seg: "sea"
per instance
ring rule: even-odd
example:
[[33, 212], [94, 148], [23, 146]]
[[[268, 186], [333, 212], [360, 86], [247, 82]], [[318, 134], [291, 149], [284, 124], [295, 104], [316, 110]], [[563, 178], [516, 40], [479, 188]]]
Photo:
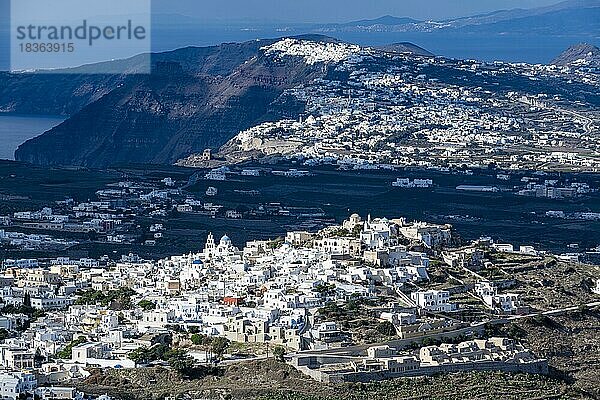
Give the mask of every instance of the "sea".
[[[584, 42], [597, 44], [598, 38], [597, 33], [581, 34], [543, 35], [535, 33], [529, 34], [477, 34], [458, 32], [425, 33], [421, 32], [335, 32], [328, 35], [341, 40], [365, 46], [378, 46], [401, 42], [410, 42], [422, 47], [436, 55], [452, 58], [486, 61], [496, 61], [538, 63], [548, 63], [573, 44]], [[294, 26], [283, 28], [265, 25], [245, 27], [239, 24], [229, 25], [212, 24], [208, 26], [155, 24], [152, 31], [152, 52], [162, 52], [188, 46], [211, 46], [229, 42], [241, 42], [267, 38], [274, 38], [299, 35], [316, 32], [304, 26]], [[0, 71], [10, 70], [10, 51], [8, 31], [2, 24], [0, 19]], [[108, 54], [105, 58], [112, 59], [112, 55]]]
[[[490, 62], [495, 61], [535, 63], [545, 64], [550, 62], [570, 46], [581, 42], [596, 43], [598, 39], [593, 34], [587, 35], [542, 36], [537, 34], [525, 35], [499, 35], [491, 34], [483, 35], [464, 33], [429, 33], [365, 32], [336, 32], [329, 35], [341, 40], [365, 46], [378, 46], [401, 42], [410, 42], [422, 47], [436, 55], [452, 58], [477, 60]], [[296, 27], [285, 30], [268, 27], [258, 27], [250, 29], [214, 27], [186, 29], [185, 27], [176, 32], [155, 26], [153, 33], [152, 51], [159, 52], [186, 46], [211, 46], [226, 42], [240, 42], [265, 38], [273, 38], [311, 33]]]
[[0, 114], [0, 159], [9, 160], [14, 160], [14, 153], [18, 146], [28, 140], [39, 135], [59, 124], [66, 118], [58, 116], [46, 116], [14, 115], [11, 114], [5, 115]]

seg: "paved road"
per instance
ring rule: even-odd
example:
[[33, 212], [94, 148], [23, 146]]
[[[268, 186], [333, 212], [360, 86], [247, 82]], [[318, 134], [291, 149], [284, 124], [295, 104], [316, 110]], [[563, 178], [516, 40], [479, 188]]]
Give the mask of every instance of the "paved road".
[[593, 133], [592, 127], [595, 121], [591, 118], [580, 114], [574, 111], [562, 109], [558, 109], [557, 111], [560, 111], [571, 115], [577, 118], [584, 120], [584, 130], [586, 134], [590, 134]]

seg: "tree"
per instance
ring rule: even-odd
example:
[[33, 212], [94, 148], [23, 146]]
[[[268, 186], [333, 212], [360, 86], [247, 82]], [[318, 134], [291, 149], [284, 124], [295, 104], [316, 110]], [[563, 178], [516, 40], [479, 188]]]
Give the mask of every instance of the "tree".
[[268, 242], [267, 244], [267, 248], [270, 249], [276, 249], [280, 247], [284, 244], [285, 240], [284, 238], [280, 237], [277, 238]]
[[395, 336], [396, 334], [396, 329], [394, 325], [390, 322], [389, 321], [385, 321], [380, 323], [377, 327], [377, 331], [381, 334], [387, 336]]
[[345, 228], [339, 228], [331, 232], [331, 235], [337, 237], [346, 237], [350, 235], [350, 231], [349, 231]]
[[40, 349], [38, 348], [35, 353], [34, 358], [34, 362], [36, 366], [36, 367], [40, 367], [42, 364], [46, 359], [42, 354]]
[[286, 353], [286, 351], [284, 347], [280, 345], [276, 345], [273, 349], [273, 355], [276, 360], [282, 362], [284, 361], [284, 357]]
[[323, 296], [332, 296], [336, 294], [336, 288], [335, 284], [322, 283], [322, 284], [317, 285], [313, 290], [313, 291], [322, 295]]
[[145, 364], [151, 361], [150, 359], [150, 355], [148, 347], [142, 346], [128, 353], [128, 358], [135, 362], [137, 364]]
[[72, 357], [72, 348], [81, 344], [86, 343], [87, 339], [85, 337], [81, 336], [80, 337], [76, 339], [71, 341], [66, 347], [56, 353], [56, 356], [61, 359], [68, 359]]
[[29, 293], [25, 293], [23, 299], [23, 306], [28, 308], [31, 307], [31, 295]]
[[438, 345], [442, 343], [440, 340], [433, 339], [429, 337], [427, 337], [422, 340], [422, 346], [431, 346]]
[[95, 290], [91, 289], [90, 290], [83, 292], [80, 296], [75, 302], [76, 305], [94, 305], [99, 303], [105, 305], [106, 300], [106, 296], [100, 291]]
[[203, 343], [203, 339], [202, 336], [196, 333], [192, 334], [190, 339], [193, 344], [196, 345], [200, 345]]
[[171, 355], [173, 351], [169, 345], [161, 344], [156, 344], [150, 348], [150, 361], [154, 361], [159, 360], [168, 361], [168, 360]]
[[0, 328], [0, 340], [4, 340], [10, 337], [10, 335], [8, 331], [4, 328]]
[[154, 302], [147, 300], [141, 300], [137, 305], [145, 311], [150, 311], [155, 309], [156, 308], [156, 304]]
[[221, 337], [217, 337], [212, 341], [211, 346], [211, 352], [219, 359], [221, 358], [227, 349], [230, 345], [230, 341], [228, 339]]
[[170, 356], [168, 360], [169, 365], [174, 369], [179, 372], [189, 374], [194, 367], [195, 363], [195, 359], [186, 352], [181, 350], [174, 350], [170, 352]]
[[149, 348], [145, 346], [140, 347], [127, 354], [129, 358], [137, 364], [147, 364], [154, 361], [160, 360], [167, 361], [176, 350], [172, 350], [168, 345], [161, 344], [157, 344]]
[[122, 313], [124, 312], [119, 312], [118, 317], [118, 322], [121, 326], [122, 325], [129, 321], [126, 319], [124, 314]]
[[91, 305], [100, 304], [104, 306], [109, 306], [113, 309], [118, 310], [130, 309], [132, 305], [131, 301], [131, 297], [137, 293], [133, 290], [126, 287], [122, 287], [116, 290], [112, 290], [105, 293], [103, 292], [91, 289], [87, 291], [80, 293], [80, 297], [74, 303], [78, 305]]

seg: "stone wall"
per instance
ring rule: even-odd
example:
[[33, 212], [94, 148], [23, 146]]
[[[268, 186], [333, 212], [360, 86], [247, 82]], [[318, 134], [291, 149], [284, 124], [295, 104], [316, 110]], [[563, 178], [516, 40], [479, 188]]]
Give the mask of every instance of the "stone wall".
[[419, 370], [396, 373], [392, 373], [387, 371], [362, 372], [354, 372], [341, 374], [342, 380], [348, 382], [370, 382], [405, 377], [428, 376], [440, 373], [466, 372], [469, 371], [490, 371], [517, 372], [548, 375], [548, 365], [546, 360], [537, 360], [529, 363], [509, 363], [494, 361], [449, 364], [436, 366], [422, 366]]
[[517, 372], [548, 375], [548, 365], [547, 360], [541, 359], [526, 363], [509, 363], [498, 361], [484, 361], [465, 363], [459, 363], [440, 365], [425, 365], [417, 370], [393, 373], [389, 371], [385, 371], [333, 372], [326, 372], [318, 369], [318, 365], [323, 365], [349, 362], [348, 357], [329, 357], [312, 356], [308, 357], [295, 357], [292, 361], [292, 365], [299, 371], [317, 381], [326, 383], [347, 382], [371, 382], [406, 377], [428, 376], [443, 373], [463, 372], [472, 371], [490, 371]]

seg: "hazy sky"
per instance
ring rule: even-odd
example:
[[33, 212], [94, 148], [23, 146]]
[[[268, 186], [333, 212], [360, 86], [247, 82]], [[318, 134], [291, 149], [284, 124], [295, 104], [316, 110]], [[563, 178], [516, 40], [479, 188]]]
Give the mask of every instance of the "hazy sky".
[[[510, 8], [531, 8], [559, 3], [560, 0], [152, 0], [153, 13], [176, 13], [195, 17], [206, 22], [237, 21], [251, 20], [256, 21], [307, 22], [346, 22], [354, 20], [375, 18], [385, 15], [391, 15], [401, 17], [407, 16], [419, 19], [440, 19], [464, 16]], [[5, 7], [10, 0], [0, 0], [0, 14], [7, 14]], [[51, 8], [53, 1], [38, 2]], [[81, 0], [89, 2], [92, 7], [98, 0]], [[7, 19], [0, 15], [0, 20]]]
[[520, 8], [530, 8], [558, 3], [560, 0], [217, 0], [153, 0], [153, 13], [177, 13], [196, 17], [208, 20], [238, 20], [248, 18], [255, 20], [277, 20], [289, 22], [346, 22], [352, 20], [367, 18], [374, 18], [385, 15], [407, 16], [419, 19], [439, 19], [470, 15], [503, 9]]

